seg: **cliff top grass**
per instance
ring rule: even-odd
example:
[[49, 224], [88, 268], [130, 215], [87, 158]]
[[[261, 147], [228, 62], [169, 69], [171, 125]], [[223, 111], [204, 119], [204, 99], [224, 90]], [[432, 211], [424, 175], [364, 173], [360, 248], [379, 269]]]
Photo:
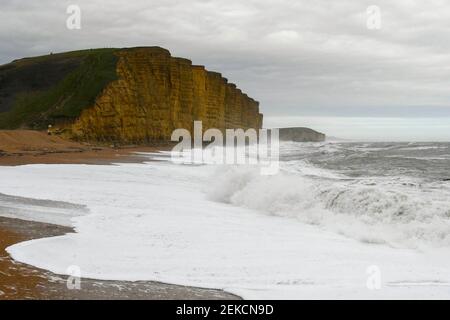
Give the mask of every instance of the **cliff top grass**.
[[67, 52], [17, 60], [0, 67], [0, 129], [15, 129], [19, 128], [44, 129], [50, 124], [60, 121], [71, 120], [79, 116], [83, 109], [93, 104], [97, 96], [108, 83], [117, 79], [116, 70], [117, 57], [114, 53], [117, 49], [95, 49]]

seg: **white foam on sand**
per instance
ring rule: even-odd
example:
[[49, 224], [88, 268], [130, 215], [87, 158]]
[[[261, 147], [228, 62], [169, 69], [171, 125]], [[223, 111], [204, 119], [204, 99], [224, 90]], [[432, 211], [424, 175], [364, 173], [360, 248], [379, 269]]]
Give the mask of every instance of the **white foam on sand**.
[[[76, 265], [80, 267], [82, 276], [89, 278], [123, 280], [152, 280], [185, 285], [225, 289], [247, 298], [288, 298], [292, 299], [339, 298], [372, 299], [409, 298], [450, 298], [450, 257], [448, 248], [431, 249], [424, 251], [392, 248], [386, 245], [375, 245], [348, 238], [318, 226], [306, 224], [294, 218], [273, 216], [255, 208], [244, 208], [211, 199], [216, 169], [209, 166], [174, 165], [166, 162], [152, 162], [144, 164], [126, 164], [102, 166], [80, 165], [34, 165], [14, 167], [0, 167], [0, 192], [11, 195], [68, 202], [86, 205], [89, 210], [87, 214], [71, 218], [77, 233], [19, 243], [6, 249], [14, 259], [60, 274], [66, 274], [69, 266]], [[381, 273], [381, 290], [370, 290], [367, 286], [369, 266], [377, 266]]]

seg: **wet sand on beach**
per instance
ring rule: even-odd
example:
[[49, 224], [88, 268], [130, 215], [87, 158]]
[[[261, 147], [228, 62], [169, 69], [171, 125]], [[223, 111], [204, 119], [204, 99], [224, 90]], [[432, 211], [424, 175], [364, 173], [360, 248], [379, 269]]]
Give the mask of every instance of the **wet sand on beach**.
[[140, 300], [151, 299], [239, 299], [239, 297], [225, 292], [221, 290], [207, 289], [174, 285], [148, 281], [131, 282], [127, 281], [107, 281], [81, 278], [81, 290], [67, 288], [67, 276], [61, 276], [29, 265], [14, 261], [5, 250], [9, 246], [19, 242], [40, 238], [61, 235], [74, 231], [70, 228], [56, 225], [0, 217], [0, 300], [29, 299], [117, 299], [136, 299]]
[[[44, 223], [8, 218], [0, 216], [0, 300], [25, 299], [239, 299], [239, 297], [220, 290], [197, 288], [146, 281], [131, 282], [127, 281], [107, 281], [81, 278], [81, 290], [68, 290], [67, 285], [67, 277], [58, 275], [32, 266], [14, 261], [5, 250], [10, 245], [29, 240], [61, 235], [74, 231], [68, 227]], [[48, 135], [44, 132], [25, 130], [0, 130], [0, 166], [14, 166], [30, 164], [89, 164], [104, 165], [123, 162], [140, 163], [144, 161], [149, 161], [148, 157], [139, 156], [136, 152], [157, 152], [163, 150], [170, 150], [172, 144], [156, 144], [148, 146], [99, 146], [65, 140], [57, 136]], [[19, 202], [25, 199], [14, 199]], [[7, 211], [5, 215], [12, 216]]]

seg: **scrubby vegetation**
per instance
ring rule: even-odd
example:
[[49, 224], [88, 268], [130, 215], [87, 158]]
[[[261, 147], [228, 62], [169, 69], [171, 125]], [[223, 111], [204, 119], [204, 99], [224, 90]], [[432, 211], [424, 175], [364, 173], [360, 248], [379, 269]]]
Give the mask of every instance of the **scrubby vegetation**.
[[98, 95], [108, 83], [117, 79], [116, 70], [117, 57], [114, 53], [117, 49], [95, 49], [48, 55], [39, 57], [22, 59], [0, 67], [0, 129], [14, 129], [19, 128], [44, 129], [50, 124], [60, 121], [69, 121], [79, 116], [83, 109], [92, 105]]

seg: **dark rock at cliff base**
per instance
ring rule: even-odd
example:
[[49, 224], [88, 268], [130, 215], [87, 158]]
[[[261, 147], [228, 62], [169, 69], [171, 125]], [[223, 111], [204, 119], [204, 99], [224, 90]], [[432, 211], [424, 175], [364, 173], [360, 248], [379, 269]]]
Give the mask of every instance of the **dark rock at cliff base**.
[[326, 136], [322, 133], [316, 131], [309, 128], [301, 127], [293, 127], [289, 128], [279, 128], [279, 139], [282, 141], [306, 142], [320, 142], [325, 141]]

